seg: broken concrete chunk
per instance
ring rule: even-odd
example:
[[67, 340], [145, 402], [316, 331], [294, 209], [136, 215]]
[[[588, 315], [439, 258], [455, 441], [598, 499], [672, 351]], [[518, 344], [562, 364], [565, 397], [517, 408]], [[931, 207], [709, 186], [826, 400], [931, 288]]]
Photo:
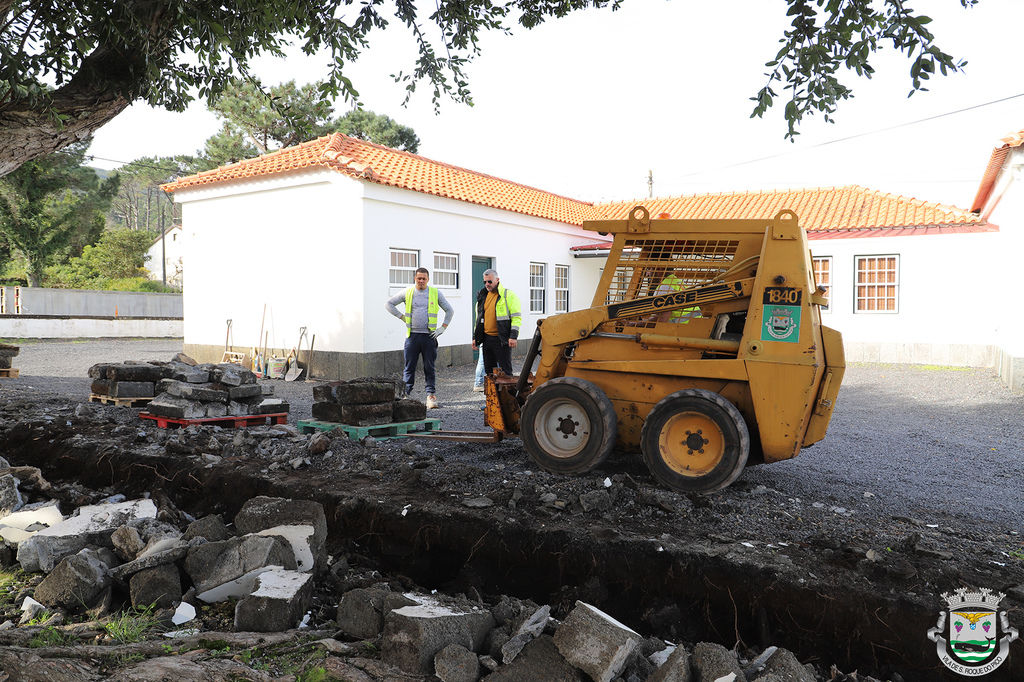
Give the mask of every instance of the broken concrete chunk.
[[331, 438], [325, 433], [321, 431], [316, 431], [311, 437], [307, 445], [307, 452], [312, 455], [317, 455], [322, 454], [330, 448]]
[[210, 371], [210, 380], [230, 386], [240, 386], [244, 384], [256, 384], [256, 377], [251, 371], [247, 370], [240, 366], [229, 363], [221, 363], [213, 367]]
[[113, 397], [128, 398], [142, 397], [147, 398], [154, 396], [154, 382], [150, 381], [111, 381], [109, 384], [109, 395]]
[[475, 653], [458, 644], [450, 644], [437, 653], [434, 658], [434, 674], [442, 682], [475, 682], [479, 681], [480, 661]]
[[282, 413], [287, 413], [289, 410], [289, 404], [281, 399], [275, 398], [264, 398], [261, 402], [250, 406], [249, 412], [253, 415], [258, 415]]
[[254, 533], [284, 525], [310, 525], [314, 527], [313, 541], [316, 554], [326, 541], [327, 529], [326, 516], [322, 505], [316, 501], [290, 499], [277, 497], [257, 496], [246, 501], [234, 518], [234, 525], [239, 533]]
[[392, 423], [393, 419], [393, 402], [373, 404], [344, 404], [340, 405], [341, 415], [341, 423], [363, 426], [368, 426]]
[[234, 401], [230, 401], [228, 404], [228, 415], [233, 416], [245, 416], [249, 415], [249, 409], [251, 407], [247, 404]]
[[110, 546], [113, 532], [133, 518], [155, 518], [158, 509], [151, 499], [142, 499], [115, 504], [82, 506], [78, 509], [77, 514], [59, 523], [39, 531], [19, 544], [17, 558], [24, 571], [51, 571], [58, 561], [64, 557], [73, 554], [90, 545]]
[[778, 679], [796, 682], [815, 682], [817, 676], [799, 661], [793, 653], [786, 649], [779, 648], [768, 658], [763, 668], [759, 671], [758, 676], [766, 678], [773, 675]]
[[261, 387], [257, 384], [244, 384], [240, 386], [230, 387], [227, 392], [230, 400], [238, 401], [243, 399], [259, 397], [263, 395]]
[[198, 363], [194, 359], [185, 353], [179, 352], [172, 359], [173, 362], [178, 362], [195, 367]]
[[559, 651], [567, 661], [584, 671], [596, 682], [609, 682], [620, 674], [638, 648], [642, 638], [639, 634], [591, 605], [578, 601], [575, 607], [555, 633], [554, 640]]
[[434, 655], [449, 644], [459, 644], [473, 651], [478, 650], [490, 629], [494, 627], [494, 620], [489, 611], [447, 605], [427, 595], [406, 595], [418, 601], [417, 605], [404, 607], [392, 611], [385, 616], [381, 653], [382, 660], [406, 672], [428, 676], [432, 672]]
[[123, 561], [132, 561], [144, 549], [145, 545], [137, 529], [133, 527], [125, 525], [115, 530], [111, 537], [111, 540], [114, 550]]
[[394, 402], [393, 407], [393, 421], [397, 422], [418, 421], [426, 418], [426, 408], [425, 404], [417, 400], [409, 399], [401, 399]]
[[277, 536], [263, 536], [249, 535], [218, 542], [205, 543], [190, 550], [185, 561], [184, 568], [196, 587], [197, 597], [208, 603], [228, 598], [248, 595], [252, 590], [253, 582], [258, 575], [273, 566], [295, 570], [293, 551], [285, 540]]
[[83, 548], [82, 552], [63, 558], [36, 587], [34, 594], [36, 600], [49, 607], [59, 607], [72, 613], [92, 607], [108, 586], [109, 580], [106, 574], [109, 567], [90, 550]]
[[700, 642], [694, 646], [691, 658], [692, 669], [699, 679], [710, 679], [715, 680], [719, 678], [734, 675], [736, 679], [741, 680], [745, 679], [743, 672], [735, 652], [719, 644], [707, 642]]
[[195, 540], [188, 542], [167, 538], [141, 553], [133, 560], [111, 568], [107, 572], [116, 580], [125, 580], [141, 571], [156, 567], [175, 563], [186, 557], [192, 547], [202, 544], [202, 540]]
[[19, 509], [24, 505], [24, 501], [18, 487], [19, 481], [16, 477], [10, 474], [0, 475], [0, 517], [6, 517]]
[[297, 626], [305, 613], [311, 607], [313, 590], [313, 578], [311, 574], [281, 569], [272, 569], [262, 573], [256, 578], [254, 589], [250, 595], [241, 599], [236, 606], [234, 623], [236, 631], [270, 632], [286, 630]]
[[182, 536], [180, 540], [187, 542], [194, 538], [201, 537], [210, 542], [214, 542], [229, 539], [232, 535], [231, 531], [227, 528], [219, 514], [205, 516], [190, 523], [185, 532]]
[[[664, 662], [657, 666], [655, 670], [648, 678], [648, 682], [690, 682], [693, 678], [690, 662], [690, 655], [684, 646], [678, 646], [671, 650]], [[653, 659], [651, 664], [656, 664]]]
[[180, 419], [198, 419], [206, 416], [206, 406], [200, 402], [172, 396], [162, 393], [150, 402], [147, 409], [149, 413], [159, 416]]
[[587, 682], [587, 676], [567, 662], [555, 645], [551, 636], [542, 635], [525, 646], [513, 663], [501, 667], [491, 674], [482, 679], [487, 682], [521, 682], [525, 680], [543, 680], [547, 682]]
[[313, 539], [314, 529], [313, 525], [283, 525], [259, 531], [257, 535], [271, 535], [280, 537], [288, 542], [293, 551], [297, 572], [308, 572], [313, 570], [316, 556], [314, 552], [320, 549], [314, 547]]
[[30, 505], [0, 519], [0, 537], [8, 543], [16, 545], [31, 536], [38, 531], [62, 522], [64, 518], [60, 511], [56, 499], [47, 502]]
[[418, 603], [402, 594], [376, 588], [356, 588], [345, 593], [340, 600], [337, 610], [337, 620], [340, 630], [348, 636], [357, 639], [373, 639], [381, 633], [384, 623], [384, 616], [393, 609], [417, 604]]
[[182, 593], [180, 576], [177, 568], [172, 562], [153, 567], [144, 569], [134, 574], [129, 581], [130, 595], [132, 605], [137, 608], [142, 608], [152, 605], [158, 608], [171, 608], [181, 602]]
[[502, 660], [505, 664], [511, 663], [524, 647], [543, 632], [550, 615], [550, 606], [545, 605], [533, 612], [520, 626], [512, 637], [501, 646]]
[[228, 412], [228, 408], [226, 404], [221, 402], [208, 402], [206, 405], [206, 417], [213, 418], [217, 418], [227, 416]]

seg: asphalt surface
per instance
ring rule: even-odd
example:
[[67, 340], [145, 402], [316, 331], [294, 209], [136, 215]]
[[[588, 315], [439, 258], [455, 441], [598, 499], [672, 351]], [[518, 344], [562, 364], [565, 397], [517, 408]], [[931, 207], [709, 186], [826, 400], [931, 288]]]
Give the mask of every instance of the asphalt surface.
[[[1020, 473], [1024, 452], [1024, 394], [1009, 391], [989, 369], [965, 369], [907, 365], [854, 364], [848, 368], [827, 437], [794, 460], [746, 469], [738, 484], [782, 491], [788, 496], [823, 499], [866, 520], [903, 515], [931, 524], [959, 518], [1001, 531], [1019, 531], [1024, 525], [1024, 482]], [[0, 380], [0, 396], [58, 393], [72, 400], [88, 400], [90, 382], [85, 373], [93, 363], [132, 360], [168, 360], [181, 349], [181, 339], [104, 339], [94, 340], [22, 342], [20, 354], [13, 361], [21, 377]], [[453, 430], [483, 430], [482, 394], [471, 390], [475, 366], [438, 367], [438, 397], [442, 406], [429, 414], [442, 419], [442, 428]], [[290, 423], [311, 417], [312, 382], [269, 380], [278, 395], [291, 403]], [[423, 398], [421, 375], [412, 397]]]

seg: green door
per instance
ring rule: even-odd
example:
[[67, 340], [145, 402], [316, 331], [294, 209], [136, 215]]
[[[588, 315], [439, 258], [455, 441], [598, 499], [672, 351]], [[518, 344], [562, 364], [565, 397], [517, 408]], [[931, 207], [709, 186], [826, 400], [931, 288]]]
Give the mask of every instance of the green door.
[[[484, 271], [493, 267], [493, 259], [489, 257], [472, 256], [472, 279], [470, 289], [470, 304], [471, 306], [470, 319], [475, 321], [476, 309], [476, 294], [483, 286], [482, 280]], [[474, 364], [478, 359], [479, 349], [473, 355]], [[470, 333], [472, 337], [473, 331], [473, 327], [471, 326]], [[476, 323], [474, 321], [471, 325]]]

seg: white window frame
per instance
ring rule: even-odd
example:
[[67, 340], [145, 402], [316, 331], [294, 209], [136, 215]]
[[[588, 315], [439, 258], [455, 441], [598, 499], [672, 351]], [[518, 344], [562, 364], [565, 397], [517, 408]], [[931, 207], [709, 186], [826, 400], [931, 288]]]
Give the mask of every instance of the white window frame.
[[[570, 265], [555, 264], [554, 269], [554, 313], [563, 313], [569, 311], [570, 299]], [[560, 279], [564, 280], [564, 286], [559, 286]], [[560, 300], [560, 294], [564, 295], [564, 302]], [[564, 270], [564, 276], [560, 274], [560, 270]]]
[[[434, 252], [433, 257], [433, 264], [434, 268], [431, 276], [431, 280], [436, 287], [447, 289], [458, 289], [459, 285], [459, 275], [460, 259], [459, 254], [447, 252]], [[454, 269], [439, 266], [438, 258], [454, 259]], [[454, 281], [443, 282], [442, 279]]]
[[[812, 270], [814, 277], [815, 286], [823, 286], [825, 289], [825, 294], [829, 301], [828, 305], [819, 306], [821, 311], [831, 311], [831, 306], [833, 289], [832, 282], [834, 278], [833, 257], [829, 256], [812, 256]], [[816, 262], [821, 262], [826, 263], [825, 271], [827, 275], [827, 282], [818, 282], [818, 274], [813, 267]]]
[[[854, 314], [899, 314], [900, 274], [900, 255], [892, 253], [887, 254], [873, 254], [854, 257], [854, 285], [853, 308]], [[894, 259], [894, 266], [892, 270], [894, 273], [893, 282], [867, 282], [861, 283], [857, 281], [861, 271], [861, 262], [873, 259], [890, 259]], [[889, 296], [881, 297], [877, 296], [871, 297], [861, 296], [861, 289], [872, 286], [879, 287], [893, 286], [893, 294], [894, 308], [890, 310], [876, 309], [877, 310], [859, 309], [860, 300], [888, 300]], [[870, 272], [889, 272], [885, 270], [875, 270]]]
[[[529, 307], [530, 313], [545, 314], [546, 310], [546, 278], [547, 274], [546, 263], [534, 262], [529, 262]], [[540, 280], [540, 286], [536, 286], [538, 275]], [[539, 268], [539, 273], [535, 273], [534, 268]], [[535, 299], [535, 294], [539, 295], [539, 301]]]
[[[415, 272], [419, 267], [420, 254], [419, 250], [396, 248], [389, 248], [389, 285], [393, 287], [407, 287], [415, 284]], [[414, 265], [402, 264], [396, 264], [395, 256], [411, 256], [414, 261]]]

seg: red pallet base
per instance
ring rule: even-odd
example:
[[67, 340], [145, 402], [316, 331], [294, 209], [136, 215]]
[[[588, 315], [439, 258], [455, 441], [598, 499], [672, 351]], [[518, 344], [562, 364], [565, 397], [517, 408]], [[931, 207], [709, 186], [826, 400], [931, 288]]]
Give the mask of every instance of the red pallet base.
[[159, 428], [169, 428], [173, 426], [187, 426], [195, 424], [211, 424], [239, 428], [254, 425], [261, 425], [266, 424], [269, 418], [271, 424], [287, 424], [288, 413], [278, 413], [262, 415], [232, 416], [190, 419], [181, 419], [154, 415], [147, 412], [141, 412], [138, 417], [155, 421]]

